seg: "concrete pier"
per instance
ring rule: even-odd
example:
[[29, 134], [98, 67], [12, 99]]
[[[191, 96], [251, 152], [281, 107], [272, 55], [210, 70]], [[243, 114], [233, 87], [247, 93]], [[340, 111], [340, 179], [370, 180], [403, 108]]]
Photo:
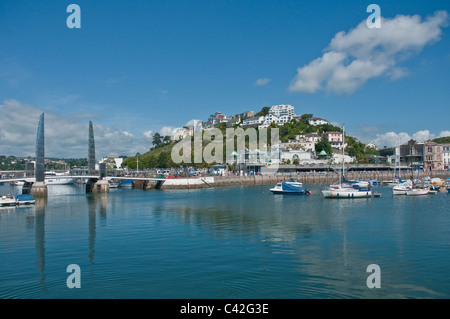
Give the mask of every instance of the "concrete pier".
[[105, 180], [98, 180], [94, 185], [92, 189], [92, 193], [107, 193], [110, 191], [109, 182]]
[[48, 189], [46, 184], [44, 183], [46, 182], [36, 182], [31, 186], [30, 193], [31, 195], [36, 198], [40, 198], [47, 197], [48, 195]]

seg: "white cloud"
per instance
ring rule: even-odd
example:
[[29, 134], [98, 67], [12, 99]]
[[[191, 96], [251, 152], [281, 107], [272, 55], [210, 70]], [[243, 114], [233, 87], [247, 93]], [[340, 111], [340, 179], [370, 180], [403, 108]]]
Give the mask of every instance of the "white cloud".
[[151, 139], [152, 139], [153, 133], [154, 132], [150, 130], [148, 131], [143, 132], [143, 134], [144, 138]]
[[258, 86], [263, 86], [267, 85], [270, 81], [270, 78], [260, 78], [256, 80], [255, 85]]
[[439, 135], [439, 137], [449, 137], [450, 135], [450, 131], [441, 131]]
[[170, 126], [165, 126], [161, 128], [159, 134], [163, 136], [172, 136], [173, 132], [179, 128], [175, 128]]
[[[28, 156], [35, 156], [35, 147], [37, 127], [40, 114], [44, 111], [45, 121], [45, 151], [46, 157], [63, 157], [86, 158], [88, 151], [88, 120], [81, 121], [79, 115], [60, 115], [40, 109], [34, 106], [23, 104], [15, 100], [6, 100], [0, 106], [0, 154], [5, 155]], [[94, 121], [94, 131], [96, 151], [96, 156], [99, 158], [113, 152], [122, 155], [133, 155], [137, 152], [144, 152], [148, 150], [142, 140], [137, 138], [129, 132], [111, 129], [101, 125], [96, 125]]]
[[398, 79], [407, 75], [409, 71], [397, 65], [421, 50], [426, 46], [439, 40], [442, 33], [442, 29], [448, 25], [448, 13], [444, 11], [439, 11], [423, 20], [418, 15], [410, 16], [399, 15], [391, 19], [382, 19], [380, 29], [369, 29], [364, 20], [357, 27], [347, 32], [342, 31], [336, 34], [322, 56], [313, 60], [308, 64], [297, 69], [297, 75], [291, 82], [289, 88], [291, 92], [313, 93], [322, 90], [339, 94], [353, 92], [362, 86], [370, 79], [382, 76], [386, 76], [394, 80]]
[[[373, 143], [380, 147], [385, 147], [383, 146], [391, 147], [400, 145], [405, 143], [412, 139], [418, 142], [423, 142], [431, 139], [435, 139], [437, 136], [428, 130], [423, 130], [415, 132], [411, 135], [405, 132], [396, 133], [394, 132], [389, 132], [381, 134], [377, 134], [375, 138], [369, 141]], [[450, 136], [450, 131], [442, 131], [439, 136], [446, 136], [445, 134], [449, 134], [447, 136]]]
[[436, 138], [437, 137], [433, 134], [432, 133], [431, 135], [429, 130], [421, 130], [423, 131], [419, 131], [413, 134], [412, 138], [417, 141], [420, 142], [422, 142], [427, 141], [427, 140]]

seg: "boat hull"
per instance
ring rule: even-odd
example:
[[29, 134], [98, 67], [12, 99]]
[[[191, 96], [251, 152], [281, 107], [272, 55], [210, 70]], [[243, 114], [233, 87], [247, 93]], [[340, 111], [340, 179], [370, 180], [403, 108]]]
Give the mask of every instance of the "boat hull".
[[372, 196], [372, 192], [370, 191], [347, 191], [347, 189], [344, 190], [324, 190], [323, 189], [322, 194], [324, 198], [332, 198], [341, 199], [348, 198], [346, 199], [353, 198], [371, 198]]
[[298, 195], [302, 195], [306, 194], [306, 191], [285, 191], [277, 189], [270, 189], [270, 191], [274, 194], [282, 194]]
[[415, 190], [410, 190], [406, 191], [406, 195], [409, 196], [417, 196], [426, 195], [430, 192], [429, 191], [428, 189], [413, 189]]
[[17, 195], [16, 197], [16, 201], [18, 206], [23, 206], [35, 204], [35, 200], [34, 197], [28, 194], [23, 194], [21, 195]]
[[16, 206], [16, 200], [13, 196], [7, 195], [4, 195], [0, 196], [0, 207], [9, 207]]
[[406, 190], [398, 189], [393, 189], [393, 195], [406, 195]]

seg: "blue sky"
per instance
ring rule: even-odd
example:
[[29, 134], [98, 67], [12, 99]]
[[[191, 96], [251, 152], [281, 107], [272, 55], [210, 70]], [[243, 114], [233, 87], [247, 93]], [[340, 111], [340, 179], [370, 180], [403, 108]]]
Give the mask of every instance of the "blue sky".
[[[179, 127], [192, 119], [206, 120], [210, 114], [218, 111], [228, 115], [278, 104], [292, 104], [298, 114], [311, 113], [337, 124], [345, 123], [347, 131], [367, 143], [373, 141], [382, 146], [412, 137], [419, 139], [450, 134], [449, 112], [450, 48], [449, 23], [450, 5], [448, 1], [239, 1], [124, 1], [75, 0], [71, 1], [22, 1], [2, 0], [0, 8], [0, 154], [32, 155], [39, 111], [47, 114], [46, 130], [47, 155], [85, 157], [85, 151], [88, 120], [94, 121], [99, 156], [111, 152], [128, 155], [147, 150], [151, 145], [148, 137], [153, 133]], [[364, 24], [369, 15], [365, 9], [372, 3], [379, 4], [383, 21], [380, 30], [370, 29]], [[66, 7], [73, 2], [81, 7], [81, 29], [68, 29]], [[325, 66], [324, 60], [332, 56], [337, 58]], [[83, 132], [70, 132], [67, 127], [78, 128]], [[366, 50], [376, 40], [380, 45]], [[342, 38], [335, 38], [339, 32], [344, 32]]]

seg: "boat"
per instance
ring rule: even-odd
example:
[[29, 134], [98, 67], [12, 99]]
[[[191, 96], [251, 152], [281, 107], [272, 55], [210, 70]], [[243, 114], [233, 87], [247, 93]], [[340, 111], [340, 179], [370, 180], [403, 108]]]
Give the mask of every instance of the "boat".
[[121, 188], [132, 188], [133, 186], [133, 180], [129, 179], [119, 182], [118, 187]]
[[290, 185], [296, 186], [298, 187], [302, 187], [303, 185], [302, 181], [301, 183], [297, 178], [291, 178], [284, 182]]
[[343, 182], [347, 184], [356, 185], [360, 186], [361, 187], [367, 187], [369, 186], [369, 182], [368, 181], [364, 181], [360, 179], [347, 180], [344, 175], [343, 178]]
[[17, 205], [21, 206], [26, 205], [30, 205], [35, 204], [35, 199], [32, 195], [28, 194], [22, 194], [16, 196], [16, 201]]
[[119, 182], [114, 180], [115, 179], [110, 179], [108, 181], [109, 183], [109, 187], [112, 188], [118, 188], [120, 183]]
[[0, 207], [7, 207], [16, 206], [17, 203], [15, 197], [12, 195], [8, 194], [6, 195], [2, 195], [0, 198]]
[[[345, 162], [346, 161], [342, 160], [342, 172], [340, 175], [340, 183], [338, 184], [330, 185], [328, 189], [324, 190], [321, 192], [324, 198], [372, 198], [372, 191], [370, 187], [368, 181], [363, 183], [359, 182], [351, 184], [346, 184], [342, 181], [347, 181], [344, 176], [345, 168]], [[345, 145], [344, 141], [345, 137], [345, 130], [343, 126], [343, 145]], [[344, 160], [344, 147], [342, 147], [342, 157]]]
[[412, 188], [406, 191], [406, 193], [407, 196], [414, 196], [427, 195], [429, 193], [429, 189], [427, 188]]
[[270, 189], [271, 192], [275, 194], [297, 194], [301, 195], [310, 194], [312, 192], [303, 187], [299, 186], [286, 182], [279, 182], [281, 183], [277, 183], [274, 187]]
[[409, 180], [405, 181], [405, 182], [397, 184], [392, 187], [393, 195], [406, 195], [406, 191], [414, 187], [412, 181]]
[[370, 179], [368, 180], [369, 184], [369, 185], [373, 186], [374, 185], [381, 185], [381, 181], [379, 181], [376, 179]]
[[[46, 172], [45, 175], [45, 183], [48, 185], [65, 185], [74, 184], [78, 182], [79, 178], [77, 177], [72, 177], [52, 172]], [[33, 177], [27, 177], [29, 178], [20, 179], [16, 181], [12, 181], [11, 184], [15, 186], [24, 186], [25, 182], [29, 183], [33, 183], [37, 180]]]
[[340, 188], [335, 189], [331, 188], [327, 190], [322, 190], [322, 194], [324, 198], [334, 198], [338, 199], [343, 198], [371, 198], [372, 196], [372, 192], [370, 187], [361, 187], [357, 185], [354, 185], [354, 186], [350, 188], [346, 187]]
[[20, 181], [16, 181], [10, 182], [11, 185], [16, 186], [22, 186], [26, 183], [22, 180], [18, 180]]
[[57, 173], [50, 171], [46, 172], [45, 173], [45, 183], [48, 185], [62, 185], [75, 184], [78, 180], [78, 178], [77, 178], [66, 176], [62, 173]]

